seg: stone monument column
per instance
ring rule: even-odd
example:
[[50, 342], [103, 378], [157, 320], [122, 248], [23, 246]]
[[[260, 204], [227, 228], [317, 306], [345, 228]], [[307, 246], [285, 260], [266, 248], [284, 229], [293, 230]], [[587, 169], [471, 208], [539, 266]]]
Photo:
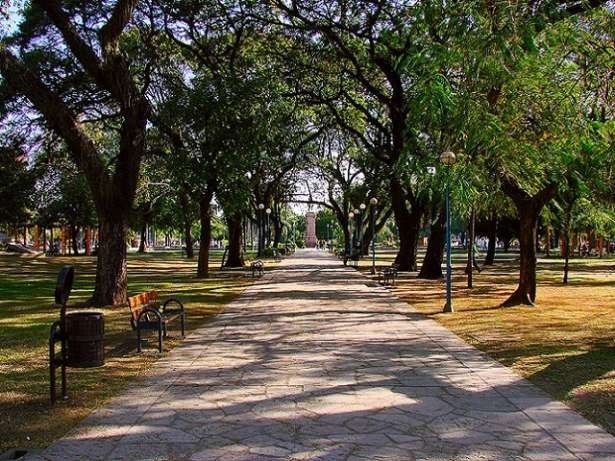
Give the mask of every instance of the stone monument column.
[[306, 234], [305, 243], [307, 248], [314, 248], [317, 246], [316, 225], [316, 213], [309, 211], [306, 215]]

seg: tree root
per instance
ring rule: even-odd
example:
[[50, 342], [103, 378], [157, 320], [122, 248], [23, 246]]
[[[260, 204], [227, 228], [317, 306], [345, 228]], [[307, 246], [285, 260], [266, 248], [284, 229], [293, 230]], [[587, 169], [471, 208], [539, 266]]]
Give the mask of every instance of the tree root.
[[507, 307], [524, 306], [522, 305], [535, 307], [535, 302], [531, 299], [530, 294], [518, 289], [509, 297], [509, 298], [500, 305], [500, 307]]

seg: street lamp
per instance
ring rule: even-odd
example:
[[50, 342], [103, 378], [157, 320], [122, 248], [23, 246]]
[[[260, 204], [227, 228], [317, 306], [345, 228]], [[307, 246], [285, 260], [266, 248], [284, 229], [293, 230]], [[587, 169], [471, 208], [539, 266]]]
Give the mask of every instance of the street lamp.
[[371, 274], [374, 275], [376, 274], [375, 263], [375, 247], [376, 235], [375, 216], [376, 208], [378, 204], [378, 199], [374, 197], [370, 198], [371, 212], [371, 223], [372, 240], [371, 244], [372, 254], [372, 265]]
[[266, 237], [267, 239], [266, 246], [269, 246], [271, 242], [270, 241], [270, 230], [269, 217], [272, 211], [270, 207], [265, 210], [266, 214]]
[[446, 180], [446, 191], [445, 195], [446, 205], [446, 236], [447, 248], [446, 271], [446, 301], [443, 312], [448, 313], [454, 312], [452, 301], [452, 269], [451, 246], [451, 221], [450, 198], [450, 171], [452, 166], [456, 160], [456, 155], [451, 151], [445, 151], [440, 156], [440, 162], [447, 167]]
[[352, 256], [353, 244], [353, 240], [354, 232], [352, 228], [352, 223], [355, 216], [355, 213], [351, 210], [348, 215], [349, 219], [348, 225], [349, 229], [349, 235], [350, 239], [349, 243], [348, 256], [350, 259]]
[[258, 206], [258, 256], [262, 256], [263, 254], [263, 235], [264, 233], [262, 228], [263, 226], [262, 213], [265, 207], [265, 205], [261, 203]]
[[[352, 249], [352, 253], [353, 255], [357, 253], [356, 248], [359, 237], [359, 230], [360, 214], [360, 210], [358, 209], [354, 209], [355, 225], [353, 238], [354, 242]], [[358, 255], [356, 255], [357, 257], [357, 261], [358, 259]]]
[[367, 207], [365, 203], [361, 203], [359, 207], [360, 211], [359, 217], [358, 220], [358, 231], [357, 229], [358, 237], [357, 248], [358, 252], [358, 256], [361, 257], [363, 254], [363, 249], [362, 244], [363, 246], [362, 236], [363, 238], [362, 231], [362, 226], [363, 220], [362, 222], [363, 214]]

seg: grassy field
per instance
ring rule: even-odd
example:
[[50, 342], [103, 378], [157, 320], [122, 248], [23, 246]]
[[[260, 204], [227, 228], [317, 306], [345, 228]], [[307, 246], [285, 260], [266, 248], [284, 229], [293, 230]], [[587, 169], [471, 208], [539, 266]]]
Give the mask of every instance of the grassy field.
[[[27, 258], [14, 256], [0, 256], [0, 425], [2, 432], [0, 439], [0, 453], [11, 447], [42, 447], [63, 434], [81, 419], [148, 369], [158, 356], [154, 351], [154, 341], [147, 353], [137, 355], [135, 333], [130, 329], [128, 307], [104, 308], [106, 365], [99, 368], [68, 370], [69, 400], [50, 407], [48, 393], [48, 336], [51, 323], [59, 318], [59, 309], [53, 306], [53, 290], [58, 269], [64, 264], [75, 265], [75, 283], [69, 305], [85, 301], [93, 289], [95, 259], [86, 257]], [[208, 321], [251, 282], [242, 272], [213, 272], [210, 280], [195, 279], [196, 261], [187, 261], [177, 253], [129, 255], [129, 294], [153, 288], [159, 290], [162, 296], [176, 295], [186, 303], [188, 329], [192, 329]], [[212, 268], [220, 266], [221, 254], [214, 252], [211, 263]], [[165, 344], [165, 349], [171, 348], [179, 342], [170, 338]], [[172, 325], [169, 336], [175, 335]]]
[[[480, 274], [474, 272], [474, 289], [466, 289], [464, 254], [454, 254], [453, 300], [456, 312], [452, 314], [441, 314], [445, 293], [444, 281], [418, 280], [414, 274], [402, 274], [394, 292], [416, 309], [444, 325], [469, 342], [574, 408], [615, 435], [615, 258], [572, 259], [569, 285], [561, 284], [563, 261], [558, 258], [539, 258], [537, 307], [498, 308], [516, 286], [518, 268], [515, 254], [499, 256], [494, 267], [484, 267]], [[378, 255], [378, 264], [390, 264], [394, 256], [393, 252], [383, 252]], [[372, 263], [366, 260], [359, 265], [363, 271]]]

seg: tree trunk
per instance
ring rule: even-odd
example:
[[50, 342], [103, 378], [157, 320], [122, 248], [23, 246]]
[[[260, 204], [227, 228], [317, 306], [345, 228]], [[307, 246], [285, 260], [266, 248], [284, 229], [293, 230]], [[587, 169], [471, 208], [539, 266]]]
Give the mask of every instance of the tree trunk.
[[241, 216], [227, 216], [227, 222], [229, 234], [229, 245], [226, 264], [225, 262], [225, 267], [244, 267], [244, 262], [241, 249], [242, 231], [241, 220]]
[[439, 279], [443, 278], [442, 266], [444, 253], [445, 235], [446, 235], [445, 228], [446, 221], [444, 209], [441, 208], [437, 220], [431, 224], [431, 230], [426, 253], [418, 278], [429, 279]]
[[102, 306], [127, 303], [127, 262], [126, 258], [127, 252], [126, 246], [127, 226], [125, 217], [108, 217], [101, 215], [99, 229], [98, 252], [95, 291], [90, 303], [95, 306]]
[[569, 267], [569, 263], [570, 251], [569, 252], [570, 244], [570, 237], [568, 232], [567, 232], [564, 239], [564, 256], [565, 258], [564, 267], [563, 284], [568, 284]]
[[92, 252], [92, 231], [90, 227], [89, 226], [84, 228], [85, 240], [85, 255], [87, 256], [91, 256]]
[[575, 200], [570, 200], [566, 208], [565, 212], [564, 235], [564, 258], [565, 256], [564, 268], [563, 285], [568, 283], [569, 268], [570, 248], [571, 243], [570, 240], [571, 231], [572, 213], [574, 208]]
[[70, 227], [71, 233], [71, 240], [73, 255], [78, 255], [78, 244], [77, 240], [78, 232], [78, 226], [71, 225]]
[[400, 182], [397, 178], [393, 178], [390, 185], [392, 206], [396, 224], [398, 229], [400, 247], [397, 255], [395, 261], [401, 271], [409, 271], [416, 270], [416, 261], [420, 221], [424, 210], [415, 202], [410, 212], [406, 205], [405, 194]]
[[200, 243], [197, 272], [197, 277], [206, 278], [209, 276], [209, 250], [211, 242], [211, 202], [212, 194], [205, 194], [201, 199], [199, 203], [199, 211], [201, 228], [200, 233]]
[[257, 212], [257, 224], [258, 240], [257, 257], [263, 257], [266, 246], [266, 221], [265, 214], [264, 210], [257, 209], [256, 214]]
[[183, 221], [184, 231], [186, 250], [186, 257], [190, 259], [194, 257], [193, 241], [192, 234], [192, 223], [190, 217], [189, 205], [189, 201], [188, 196], [186, 192], [182, 191], [179, 195], [179, 200], [181, 205], [183, 209]]
[[467, 275], [467, 288], [473, 288], [473, 270], [474, 252], [475, 230], [475, 212], [472, 208], [469, 220], [468, 229], [467, 259], [467, 263], [465, 271]]
[[519, 285], [515, 292], [501, 305], [505, 307], [522, 304], [529, 305], [534, 305], [536, 297], [536, 249], [535, 245], [537, 228], [538, 216], [533, 210], [527, 209], [518, 209], [520, 217], [520, 232], [519, 236], [520, 248], [520, 262]]
[[493, 213], [488, 226], [488, 244], [487, 253], [485, 258], [484, 265], [493, 265], [495, 260], [496, 249], [497, 243], [497, 225], [498, 223], [497, 216]]
[[274, 215], [272, 215], [273, 220], [274, 234], [273, 246], [274, 248], [278, 248], [282, 238], [283, 225], [282, 224], [281, 219], [279, 219], [279, 215], [277, 213]]
[[140, 231], [140, 242], [139, 246], [138, 251], [139, 254], [143, 254], [146, 252], [147, 244], [146, 240], [147, 238], [147, 221], [143, 220]]
[[342, 229], [344, 238], [344, 247], [346, 255], [350, 255], [351, 253], [351, 239], [350, 232], [348, 226], [348, 222], [346, 222], [345, 225], [342, 225]]
[[547, 202], [552, 199], [557, 191], [558, 183], [551, 183], [534, 195], [530, 195], [511, 180], [505, 177], [502, 181], [502, 190], [513, 200], [520, 219], [520, 231], [519, 235], [520, 253], [519, 286], [515, 291], [501, 306], [508, 307], [518, 305], [534, 305], [536, 298], [536, 242], [537, 228], [540, 212]]

